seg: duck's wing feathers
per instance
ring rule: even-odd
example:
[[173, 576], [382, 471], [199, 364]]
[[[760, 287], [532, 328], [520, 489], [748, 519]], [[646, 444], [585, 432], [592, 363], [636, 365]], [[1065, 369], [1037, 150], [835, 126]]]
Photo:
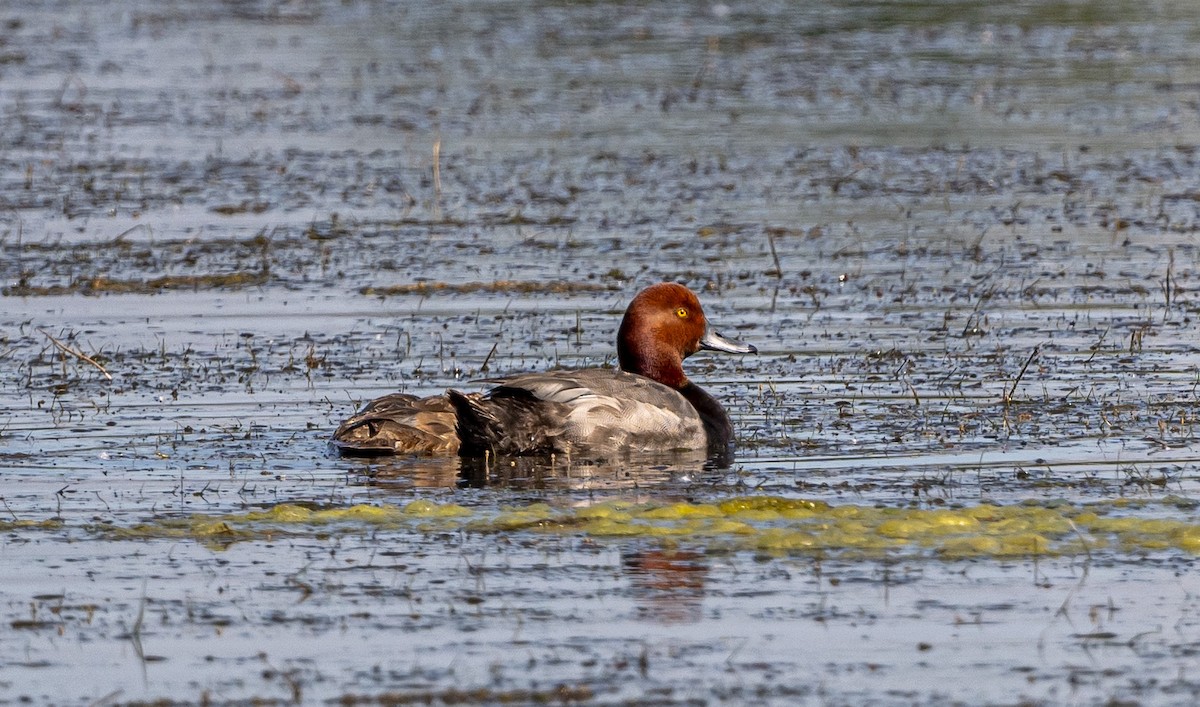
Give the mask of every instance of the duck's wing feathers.
[[[703, 448], [705, 439], [702, 422], [692, 405], [677, 391], [644, 377], [614, 370], [590, 369], [586, 370], [527, 374], [504, 380], [475, 402], [493, 420], [492, 450], [498, 454], [590, 451], [659, 451], [675, 448]], [[510, 437], [519, 448], [497, 448], [496, 442], [506, 442]], [[510, 425], [505, 423], [504, 414], [514, 412]], [[536, 429], [552, 433], [525, 434]], [[461, 423], [460, 435], [467, 439]]]

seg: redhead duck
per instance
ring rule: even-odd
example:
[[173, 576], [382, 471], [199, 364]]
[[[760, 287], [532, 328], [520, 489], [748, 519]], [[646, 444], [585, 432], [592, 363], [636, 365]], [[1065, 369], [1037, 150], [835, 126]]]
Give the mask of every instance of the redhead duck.
[[467, 394], [451, 389], [444, 395], [423, 398], [399, 393], [377, 398], [339, 426], [331, 441], [337, 450], [346, 455], [423, 454], [458, 454], [467, 458], [558, 454], [569, 458], [598, 459], [621, 453], [659, 453], [682, 449], [707, 449], [710, 460], [726, 465], [732, 460], [733, 430], [730, 419], [717, 400], [687, 378], [682, 367], [683, 359], [703, 349], [733, 353], [757, 353], [756, 347], [721, 336], [710, 328], [696, 295], [680, 284], [662, 283], [648, 287], [635, 296], [624, 315], [616, 340], [620, 370], [592, 369], [525, 374], [499, 380], [485, 393]]

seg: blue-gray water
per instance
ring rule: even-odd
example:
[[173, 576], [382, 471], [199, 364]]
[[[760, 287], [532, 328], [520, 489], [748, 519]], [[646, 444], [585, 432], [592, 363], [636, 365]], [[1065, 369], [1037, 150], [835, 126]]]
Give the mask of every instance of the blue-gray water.
[[[1190, 2], [662, 3], [45, 3], [19, 1], [0, 7], [0, 289], [0, 702], [81, 704], [154, 700], [390, 703], [490, 699], [657, 703], [1193, 703], [1197, 622], [1193, 555], [1174, 547], [1112, 545], [1089, 554], [948, 561], [916, 550], [880, 558], [714, 551], [708, 542], [348, 526], [226, 544], [179, 538], [125, 539], [110, 531], [195, 514], [241, 513], [288, 501], [335, 508], [428, 499], [491, 512], [541, 501], [563, 509], [613, 499], [668, 503], [767, 494], [875, 508], [1122, 502], [1132, 518], [1190, 519], [1197, 489], [1195, 421], [1200, 355], [1195, 327], [1200, 199], [1200, 25]], [[454, 462], [365, 463], [326, 455], [329, 432], [362, 401], [397, 388], [424, 394], [517, 370], [611, 364], [618, 316], [638, 288], [667, 278], [691, 285], [719, 327], [759, 346], [758, 357], [693, 357], [688, 372], [727, 404], [742, 443], [733, 469], [620, 469], [569, 478], [499, 472], [484, 485], [461, 483]], [[106, 372], [60, 349], [52, 339], [93, 358]]]

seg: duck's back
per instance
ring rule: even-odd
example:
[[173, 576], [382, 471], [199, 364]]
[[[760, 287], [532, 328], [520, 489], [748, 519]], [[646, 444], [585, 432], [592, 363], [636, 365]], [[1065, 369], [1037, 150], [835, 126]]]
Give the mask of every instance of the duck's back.
[[703, 449], [707, 443], [704, 425], [692, 404], [675, 390], [645, 377], [616, 370], [591, 369], [528, 374], [497, 381], [497, 386], [483, 395], [466, 395], [451, 390], [449, 396], [458, 414], [458, 429], [462, 453], [467, 456], [541, 454], [573, 454], [604, 455], [625, 452], [662, 452], [678, 449]]

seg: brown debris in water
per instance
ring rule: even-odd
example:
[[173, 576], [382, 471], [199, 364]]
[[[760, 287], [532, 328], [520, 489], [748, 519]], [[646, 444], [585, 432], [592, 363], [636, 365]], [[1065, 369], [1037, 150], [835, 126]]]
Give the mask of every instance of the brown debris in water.
[[544, 689], [517, 689], [502, 691], [486, 688], [467, 689], [453, 688], [437, 691], [392, 692], [375, 695], [364, 695], [346, 694], [336, 701], [342, 705], [378, 705], [443, 704], [447, 705], [460, 704], [563, 704], [591, 701], [595, 695], [588, 685], [560, 684], [552, 688]]
[[244, 200], [237, 204], [226, 204], [210, 207], [210, 211], [217, 214], [226, 216], [233, 215], [250, 213], [255, 214], [259, 214], [266, 211], [271, 207], [268, 202], [248, 200]]
[[73, 294], [93, 295], [108, 294], [151, 294], [169, 290], [238, 289], [268, 284], [270, 274], [266, 268], [256, 272], [239, 272], [224, 274], [186, 275], [170, 275], [147, 280], [123, 280], [99, 276], [75, 278], [70, 284], [42, 286], [29, 284], [25, 279], [0, 291], [5, 296], [27, 297], [36, 296], [53, 296]]
[[385, 296], [415, 294], [426, 295], [437, 293], [468, 293], [475, 292], [537, 294], [560, 294], [590, 292], [607, 292], [619, 290], [617, 285], [557, 281], [553, 282], [500, 280], [489, 283], [475, 282], [456, 284], [441, 282], [425, 282], [381, 287], [367, 286], [360, 289], [360, 294]]

